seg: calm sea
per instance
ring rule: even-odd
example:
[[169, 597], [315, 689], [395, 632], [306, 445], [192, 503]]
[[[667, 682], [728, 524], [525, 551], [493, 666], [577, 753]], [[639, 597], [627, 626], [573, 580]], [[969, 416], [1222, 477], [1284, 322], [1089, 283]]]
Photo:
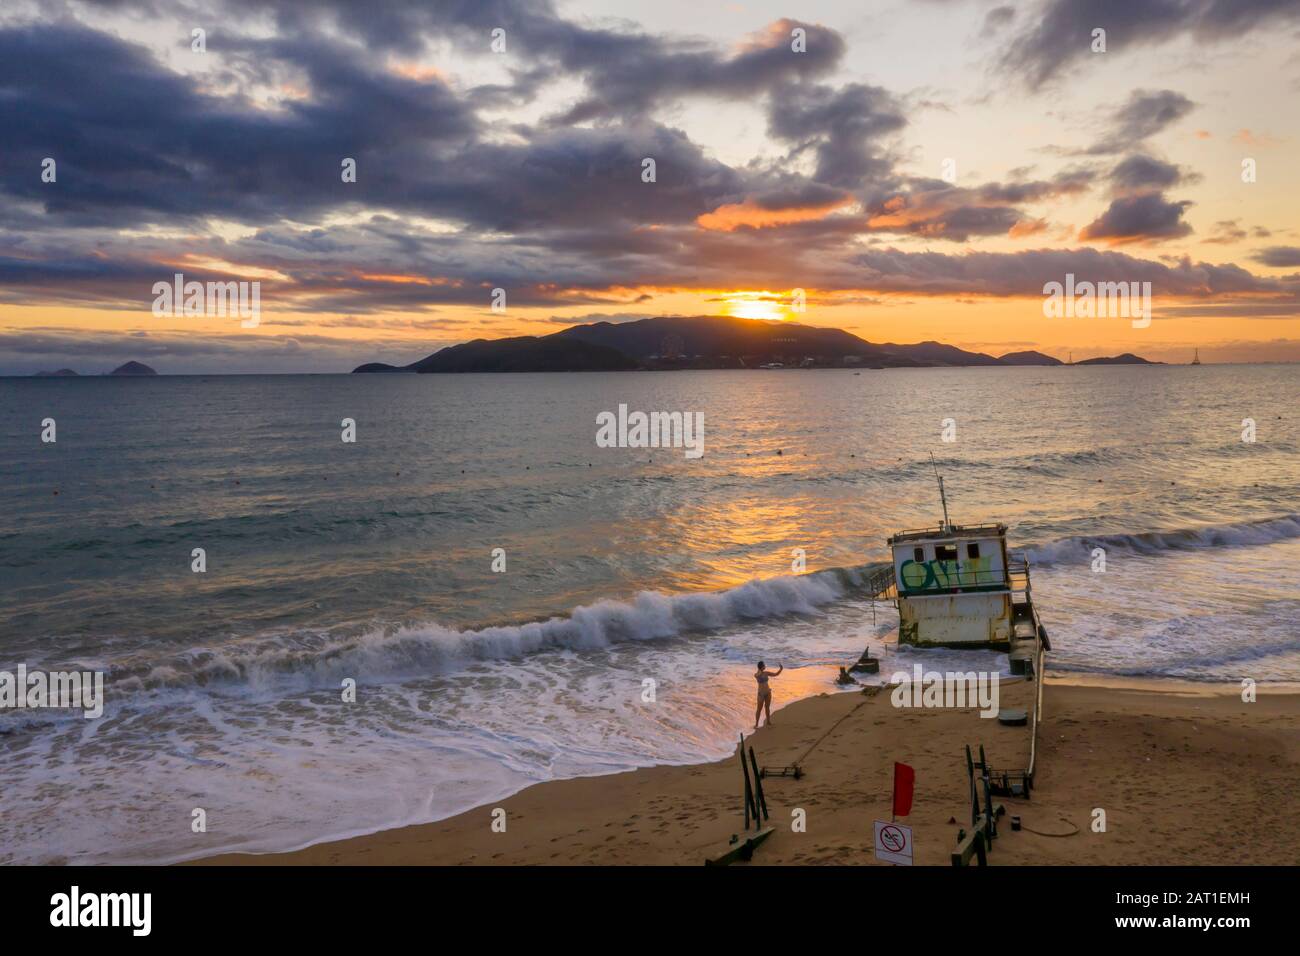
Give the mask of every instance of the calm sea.
[[[1033, 591], [1053, 641], [1052, 670], [1226, 681], [1300, 680], [1300, 367], [1280, 365], [463, 376], [260, 376], [0, 380], [0, 668], [104, 670], [108, 701], [102, 718], [33, 710], [0, 712], [0, 861], [165, 862], [230, 849], [271, 850], [449, 815], [546, 779], [724, 757], [752, 717], [754, 660], [785, 663], [776, 702], [833, 689], [834, 666], [890, 640], [895, 612], [862, 599], [859, 569], [883, 558], [889, 533], [939, 521], [931, 452], [944, 472], [954, 521], [1004, 521], [1033, 562]], [[623, 403], [632, 410], [704, 412], [706, 453], [596, 447], [596, 416]], [[998, 664], [994, 655], [890, 651], [899, 663]], [[57, 442], [40, 441], [45, 418], [56, 420]], [[342, 442], [342, 419], [355, 420], [356, 442]], [[207, 832], [192, 832], [194, 809], [206, 811]], [[1106, 550], [1106, 572], [1093, 571], [1093, 549]], [[205, 551], [206, 572], [192, 571], [194, 548]], [[799, 548], [810, 573], [790, 574]], [[356, 681], [356, 702], [342, 700], [346, 680]], [[1255, 422], [1255, 441], [1242, 441], [1244, 419]]]

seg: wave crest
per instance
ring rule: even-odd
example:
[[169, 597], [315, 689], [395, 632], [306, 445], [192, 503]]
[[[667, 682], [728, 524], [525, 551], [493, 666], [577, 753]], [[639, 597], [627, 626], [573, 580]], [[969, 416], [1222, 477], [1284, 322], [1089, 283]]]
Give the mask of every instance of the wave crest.
[[344, 677], [371, 683], [425, 677], [456, 670], [477, 662], [519, 658], [547, 650], [599, 650], [622, 642], [655, 640], [721, 628], [747, 621], [818, 612], [819, 607], [835, 602], [864, 582], [864, 569], [829, 569], [810, 574], [755, 580], [724, 591], [667, 595], [646, 590], [630, 601], [605, 600], [575, 608], [570, 614], [541, 621], [471, 630], [454, 630], [431, 622], [394, 628], [379, 628], [348, 636], [333, 634], [281, 634], [232, 643], [222, 648], [197, 651], [165, 661], [113, 669], [109, 677], [115, 690], [133, 692], [203, 687], [219, 690], [223, 685], [256, 692], [337, 688]]
[[1071, 536], [1044, 545], [1023, 549], [1032, 564], [1047, 565], [1088, 560], [1094, 548], [1144, 555], [1151, 555], [1166, 551], [1267, 544], [1300, 536], [1300, 515], [1294, 513], [1274, 518], [1157, 532]]

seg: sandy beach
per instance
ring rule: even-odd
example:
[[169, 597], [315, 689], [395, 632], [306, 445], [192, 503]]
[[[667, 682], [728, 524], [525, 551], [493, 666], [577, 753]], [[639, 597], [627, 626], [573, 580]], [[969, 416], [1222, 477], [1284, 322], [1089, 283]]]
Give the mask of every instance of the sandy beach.
[[[1300, 692], [1292, 685], [1261, 687], [1257, 702], [1244, 703], [1238, 685], [1108, 680], [1047, 678], [1036, 779], [1031, 799], [1003, 798], [1008, 810], [989, 864], [1240, 865], [1300, 862], [1300, 827], [1292, 794], [1300, 767]], [[975, 710], [894, 708], [887, 690], [826, 694], [797, 701], [775, 713], [775, 724], [750, 738], [762, 766], [779, 767], [803, 756], [803, 778], [766, 778], [765, 791], [775, 833], [760, 847], [751, 865], [831, 863], [878, 865], [872, 850], [873, 819], [889, 820], [893, 762], [909, 763], [916, 772], [915, 803], [906, 823], [914, 828], [917, 865], [948, 865], [958, 830], [969, 823], [963, 745], [984, 743], [993, 766], [1017, 764], [1026, 731], [979, 718]], [[700, 865], [742, 831], [740, 770], [734, 757], [717, 763], [655, 767], [618, 774], [541, 783], [497, 803], [430, 824], [400, 828], [279, 854], [225, 854], [196, 862], [215, 865], [606, 864]], [[506, 811], [506, 832], [492, 832], [493, 808]], [[1106, 810], [1106, 832], [1092, 830], [1094, 808]], [[792, 832], [794, 810], [806, 811], [806, 832]], [[1008, 817], [1020, 815], [1025, 829], [1012, 833]]]

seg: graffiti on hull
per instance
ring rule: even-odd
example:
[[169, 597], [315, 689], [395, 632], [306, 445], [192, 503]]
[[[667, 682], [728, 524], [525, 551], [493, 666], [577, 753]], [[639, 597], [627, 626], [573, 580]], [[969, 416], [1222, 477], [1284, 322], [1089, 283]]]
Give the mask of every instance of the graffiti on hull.
[[959, 588], [996, 587], [1003, 585], [1005, 579], [1003, 569], [992, 567], [991, 557], [986, 556], [964, 560], [944, 560], [936, 559], [920, 562], [908, 559], [899, 566], [899, 577], [904, 591], [911, 592]]

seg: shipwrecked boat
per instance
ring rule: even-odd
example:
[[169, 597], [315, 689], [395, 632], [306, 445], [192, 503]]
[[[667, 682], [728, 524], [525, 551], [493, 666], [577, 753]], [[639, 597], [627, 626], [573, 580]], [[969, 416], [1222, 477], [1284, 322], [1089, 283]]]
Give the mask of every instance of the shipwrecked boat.
[[[1009, 549], [1005, 524], [959, 525], [950, 521], [943, 480], [936, 470], [944, 521], [938, 526], [897, 532], [887, 539], [892, 562], [878, 568], [868, 579], [867, 590], [873, 600], [890, 602], [898, 611], [898, 646], [924, 649], [991, 650], [1007, 654], [1010, 678], [999, 681], [998, 734], [982, 722], [973, 726], [972, 735], [990, 739], [990, 750], [1011, 770], [988, 769], [994, 792], [1028, 797], [1035, 770], [1037, 728], [1042, 709], [1042, 674], [1050, 641], [1033, 599], [1028, 558]], [[867, 652], [849, 671], [876, 673], [880, 663]], [[1025, 727], [1029, 732], [1012, 739], [1001, 735], [1000, 727]]]

